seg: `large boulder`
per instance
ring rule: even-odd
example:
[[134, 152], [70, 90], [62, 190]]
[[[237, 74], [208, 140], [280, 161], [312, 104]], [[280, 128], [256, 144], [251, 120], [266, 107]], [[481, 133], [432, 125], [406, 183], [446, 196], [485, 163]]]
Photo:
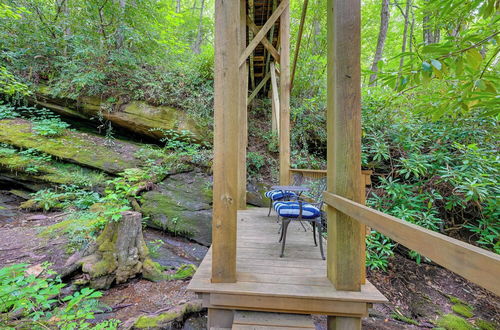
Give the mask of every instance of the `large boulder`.
[[206, 130], [199, 126], [196, 121], [184, 111], [172, 107], [164, 106], [154, 106], [142, 101], [133, 101], [124, 103], [120, 101], [112, 104], [95, 97], [82, 97], [76, 100], [70, 98], [56, 97], [52, 95], [49, 87], [40, 87], [34, 98], [32, 98], [32, 102], [49, 109], [61, 115], [71, 117], [75, 119], [95, 120], [101, 118], [108, 120], [118, 127], [140, 135], [156, 139], [159, 139], [165, 136], [164, 132], [157, 129], [180, 132], [189, 132], [192, 137], [199, 141], [203, 141]]
[[154, 228], [168, 231], [172, 233], [187, 237], [203, 245], [210, 245], [211, 241], [211, 223], [212, 217], [211, 204], [212, 198], [211, 181], [209, 176], [201, 172], [193, 172], [184, 173], [172, 175], [158, 185], [156, 189], [149, 191], [142, 195], [142, 199], [141, 212], [148, 217], [147, 225]]
[[134, 168], [139, 166], [143, 163], [140, 158], [134, 156], [141, 147], [135, 144], [117, 140], [115, 140], [111, 143], [104, 138], [99, 136], [69, 130], [65, 130], [62, 135], [54, 137], [48, 137], [37, 135], [32, 129], [32, 122], [22, 119], [7, 119], [5, 120], [0, 120], [0, 142], [14, 146], [21, 149], [28, 149], [32, 148], [44, 153], [51, 155], [58, 159], [78, 164], [103, 171], [107, 173], [116, 174], [128, 168]]

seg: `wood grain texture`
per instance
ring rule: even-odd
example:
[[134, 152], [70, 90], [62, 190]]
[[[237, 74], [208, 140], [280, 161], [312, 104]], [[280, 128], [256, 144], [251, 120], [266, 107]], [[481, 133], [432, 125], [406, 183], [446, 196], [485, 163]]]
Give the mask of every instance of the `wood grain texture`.
[[[328, 29], [327, 102], [327, 128], [328, 144], [327, 151], [328, 191], [344, 196], [359, 202], [362, 202], [361, 189], [361, 122], [360, 83], [361, 85], [360, 54], [360, 0], [328, 0], [328, 17], [327, 21]], [[328, 243], [327, 248], [328, 276], [337, 289], [359, 291], [362, 283], [362, 245], [364, 241], [361, 225], [355, 220], [339, 212], [329, 206], [327, 210], [328, 224]]]
[[278, 132], [280, 131], [279, 127], [280, 121], [279, 117], [280, 113], [279, 108], [280, 110], [280, 102], [279, 97], [277, 77], [275, 67], [275, 63], [271, 62], [270, 66], [271, 82], [272, 104], [272, 132]]
[[327, 329], [330, 330], [361, 330], [362, 327], [361, 318], [341, 317], [328, 317], [327, 324]]
[[212, 282], [236, 282], [236, 230], [238, 169], [239, 145], [238, 132], [240, 97], [240, 73], [238, 60], [240, 52], [239, 42], [240, 38], [240, 1], [228, 0], [216, 0], [215, 13], [215, 57], [214, 98], [214, 166], [212, 240], [213, 259], [212, 264]]
[[290, 8], [288, 0], [283, 0], [278, 7], [284, 4], [285, 6], [280, 18], [280, 32], [279, 36], [280, 48], [280, 96], [279, 134], [280, 182], [281, 185], [288, 185], [290, 181], [290, 124]]
[[[240, 88], [239, 121], [239, 131], [238, 168], [238, 209], [242, 210], [246, 209], [247, 175], [247, 168], [246, 163], [248, 139], [248, 116], [247, 112], [248, 84], [248, 64], [246, 63], [240, 67], [240, 77], [239, 84]], [[246, 0], [240, 0], [240, 53], [242, 53], [246, 47], [247, 42], [246, 17], [247, 19], [246, 6]]]
[[429, 230], [383, 213], [345, 198], [329, 193], [324, 193], [325, 202], [339, 211], [352, 217], [387, 236], [410, 249], [414, 250], [444, 267], [500, 296], [500, 256], [494, 253], [452, 238]]
[[292, 328], [311, 329], [315, 329], [313, 321], [310, 315], [289, 314], [281, 313], [253, 312], [249, 311], [235, 311], [234, 316], [233, 327], [236, 325], [259, 326], [268, 328], [269, 327], [279, 327], [283, 330], [283, 327]]

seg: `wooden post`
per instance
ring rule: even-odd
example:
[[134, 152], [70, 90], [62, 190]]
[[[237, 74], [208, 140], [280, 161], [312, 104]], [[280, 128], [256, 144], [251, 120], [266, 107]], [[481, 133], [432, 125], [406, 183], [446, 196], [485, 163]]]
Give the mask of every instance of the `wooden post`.
[[279, 135], [280, 143], [279, 147], [280, 153], [280, 184], [285, 185], [289, 185], [290, 175], [289, 171], [290, 169], [290, 9], [289, 0], [282, 0], [282, 2], [286, 2], [287, 4], [280, 18], [280, 95], [280, 100], [279, 109], [280, 113], [279, 120]]
[[[246, 63], [240, 66], [240, 94], [239, 117], [239, 144], [238, 179], [238, 210], [246, 210], [246, 195], [247, 175], [246, 162], [248, 138], [247, 109], [248, 87], [248, 65]], [[247, 38], [246, 23], [247, 19], [246, 10], [246, 0], [240, 0], [240, 54], [242, 54], [246, 48], [247, 42]]]
[[212, 239], [212, 283], [225, 283], [236, 282], [236, 236], [237, 214], [237, 199], [239, 143], [238, 132], [240, 130], [239, 125], [240, 88], [236, 87], [240, 84], [239, 58], [240, 52], [240, 1], [228, 0], [215, 0], [215, 47], [214, 104], [214, 167]]
[[[328, 172], [328, 191], [358, 202], [362, 202], [361, 185], [361, 152], [360, 55], [360, 0], [328, 0], [328, 73], [327, 86], [328, 94], [327, 98]], [[327, 276], [338, 290], [360, 291], [362, 279], [361, 264], [361, 247], [364, 242], [364, 236], [359, 222], [328, 206], [327, 212], [328, 218]], [[352, 329], [358, 329], [361, 323], [357, 319], [352, 319]], [[339, 317], [334, 323], [350, 323]]]
[[278, 132], [279, 135], [279, 131], [280, 123], [279, 120], [279, 114], [280, 104], [278, 90], [277, 78], [276, 73], [275, 66], [274, 62], [271, 62], [270, 67], [271, 80], [272, 110], [272, 131], [274, 132]]

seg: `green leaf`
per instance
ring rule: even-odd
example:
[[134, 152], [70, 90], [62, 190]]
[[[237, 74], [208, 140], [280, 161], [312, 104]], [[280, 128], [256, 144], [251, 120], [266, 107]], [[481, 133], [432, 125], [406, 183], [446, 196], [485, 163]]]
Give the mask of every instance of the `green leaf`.
[[432, 67], [428, 62], [424, 61], [422, 64], [422, 68], [424, 72], [431, 73], [432, 73]]
[[442, 69], [442, 65], [440, 61], [433, 59], [431, 60], [432, 66], [438, 70], [441, 70]]

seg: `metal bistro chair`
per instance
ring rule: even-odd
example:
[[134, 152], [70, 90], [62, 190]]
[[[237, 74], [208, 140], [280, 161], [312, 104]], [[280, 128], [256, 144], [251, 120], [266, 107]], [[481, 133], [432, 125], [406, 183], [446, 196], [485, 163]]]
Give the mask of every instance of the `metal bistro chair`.
[[[322, 233], [324, 214], [322, 210], [323, 202], [323, 192], [326, 188], [326, 178], [322, 178], [317, 186], [312, 189], [316, 202], [307, 202], [299, 198], [295, 201], [277, 201], [272, 204], [278, 215], [278, 220], [282, 220], [279, 243], [281, 241], [281, 252], [280, 257], [284, 257], [284, 253], [286, 241], [287, 232], [289, 224], [293, 221], [303, 222], [307, 222], [311, 224], [313, 228], [313, 235], [315, 247], [319, 245], [322, 259], [325, 260], [324, 252], [322, 242]], [[318, 234], [318, 241], [316, 238], [316, 230]]]
[[[272, 190], [265, 192], [265, 196], [270, 199], [269, 206], [269, 210], [268, 215], [269, 217], [273, 206], [273, 203], [277, 201], [287, 201], [296, 199], [300, 196], [296, 193], [291, 191], [273, 190]], [[303, 176], [299, 174], [300, 175], [294, 175], [294, 181], [293, 185], [298, 186], [302, 185], [303, 181]]]

